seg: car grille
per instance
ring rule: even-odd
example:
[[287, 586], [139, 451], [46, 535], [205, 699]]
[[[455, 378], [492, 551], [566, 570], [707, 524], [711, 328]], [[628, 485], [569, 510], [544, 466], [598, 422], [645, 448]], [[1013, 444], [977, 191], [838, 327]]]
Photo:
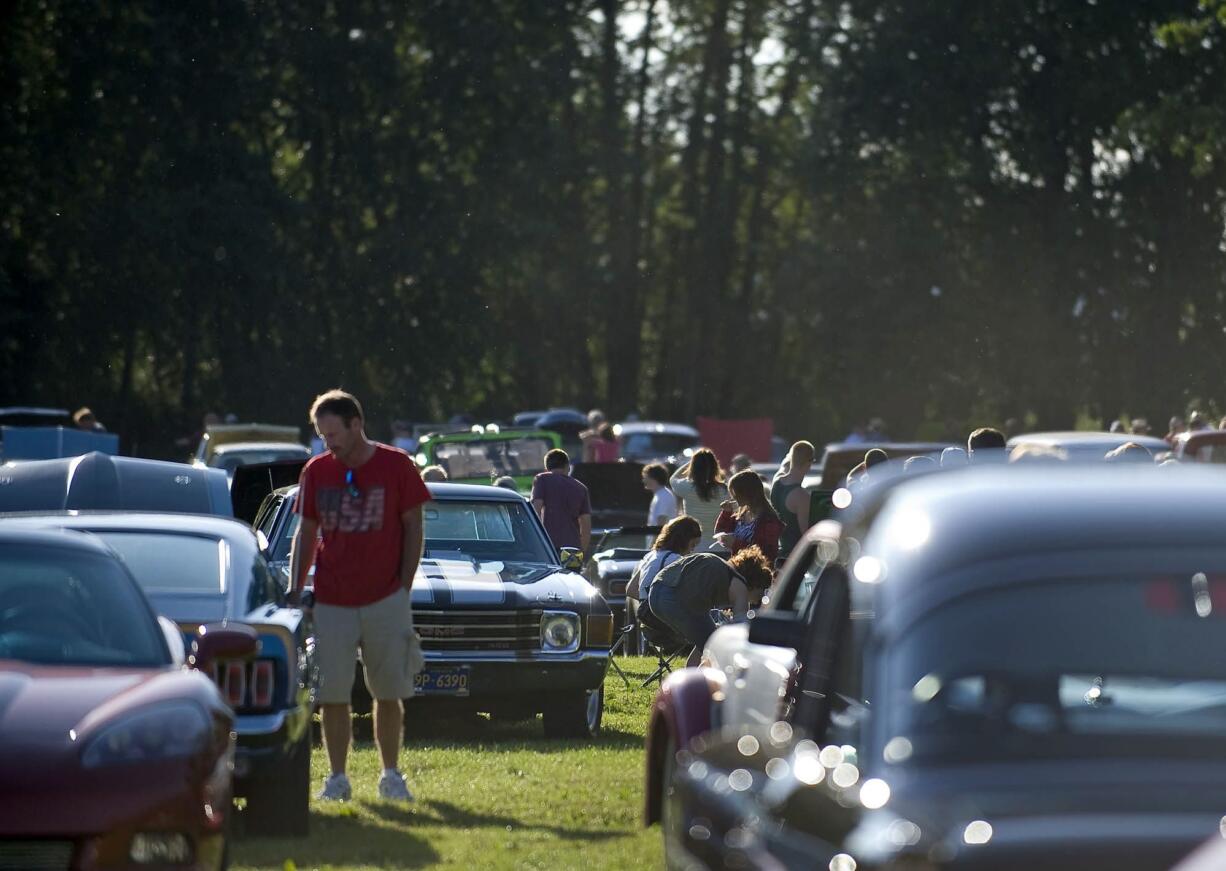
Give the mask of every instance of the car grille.
[[524, 611], [460, 611], [414, 610], [414, 624], [420, 638], [423, 650], [443, 652], [474, 651], [499, 651], [530, 652], [540, 650], [540, 627], [543, 614], [542, 610]]
[[46, 871], [68, 869], [72, 860], [73, 846], [72, 841], [34, 840], [0, 840], [0, 871]]

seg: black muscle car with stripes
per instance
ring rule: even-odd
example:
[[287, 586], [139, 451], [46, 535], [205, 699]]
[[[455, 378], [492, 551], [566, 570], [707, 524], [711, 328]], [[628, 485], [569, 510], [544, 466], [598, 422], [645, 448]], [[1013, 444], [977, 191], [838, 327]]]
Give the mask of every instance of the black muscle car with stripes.
[[[603, 684], [613, 633], [613, 616], [602, 594], [578, 573], [565, 570], [538, 517], [524, 497], [503, 488], [457, 484], [429, 484], [432, 500], [424, 506], [425, 553], [412, 590], [415, 628], [421, 640], [426, 666], [415, 678], [415, 704], [441, 700], [503, 718], [543, 716], [545, 734], [551, 737], [590, 737], [598, 732], [603, 712]], [[299, 519], [293, 508], [298, 488], [292, 484], [267, 494], [254, 520], [272, 566], [287, 583], [290, 547]], [[293, 472], [293, 464], [277, 464], [281, 482]], [[274, 473], [244, 470], [246, 477], [262, 475], [275, 485]], [[236, 478], [236, 487], [243, 491], [249, 482]], [[355, 693], [365, 688], [357, 679]], [[236, 494], [236, 505], [247, 496]]]

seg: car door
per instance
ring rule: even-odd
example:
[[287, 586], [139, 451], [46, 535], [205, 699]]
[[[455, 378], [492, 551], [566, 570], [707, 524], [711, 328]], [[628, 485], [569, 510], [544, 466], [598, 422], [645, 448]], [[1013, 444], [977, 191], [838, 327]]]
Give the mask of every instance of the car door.
[[810, 540], [788, 563], [772, 594], [774, 601], [768, 610], [760, 613], [750, 622], [715, 633], [707, 645], [713, 665], [725, 673], [729, 681], [724, 702], [718, 711], [719, 725], [759, 725], [773, 723], [786, 714], [787, 688], [794, 679], [797, 668], [796, 644], [762, 643], [756, 640], [752, 625], [762, 618], [793, 624], [794, 632], [799, 633], [808, 613], [818, 578], [825, 564], [824, 551]]

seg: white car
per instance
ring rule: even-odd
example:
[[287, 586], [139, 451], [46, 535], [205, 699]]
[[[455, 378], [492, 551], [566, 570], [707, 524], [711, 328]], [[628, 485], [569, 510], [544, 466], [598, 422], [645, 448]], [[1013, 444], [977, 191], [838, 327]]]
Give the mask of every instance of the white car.
[[665, 422], [622, 422], [613, 428], [620, 441], [622, 458], [628, 461], [647, 463], [662, 461], [680, 465], [686, 462], [701, 445], [698, 430], [685, 424]]

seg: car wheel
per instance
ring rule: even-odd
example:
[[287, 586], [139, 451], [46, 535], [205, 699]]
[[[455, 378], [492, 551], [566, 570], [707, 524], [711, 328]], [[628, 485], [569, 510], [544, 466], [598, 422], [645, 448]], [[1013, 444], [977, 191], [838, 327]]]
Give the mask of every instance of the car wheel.
[[311, 736], [309, 730], [300, 739], [281, 769], [253, 785], [244, 814], [247, 833], [259, 836], [299, 837], [307, 835], [309, 830]]
[[682, 816], [675, 790], [675, 782], [677, 748], [676, 741], [670, 731], [664, 750], [660, 778], [660, 794], [659, 801], [661, 830], [666, 850], [666, 857], [671, 853], [670, 844], [674, 847], [679, 843], [679, 831]]
[[602, 686], [592, 690], [569, 691], [550, 703], [543, 713], [544, 732], [547, 738], [590, 738], [598, 735], [602, 719], [604, 699]]

